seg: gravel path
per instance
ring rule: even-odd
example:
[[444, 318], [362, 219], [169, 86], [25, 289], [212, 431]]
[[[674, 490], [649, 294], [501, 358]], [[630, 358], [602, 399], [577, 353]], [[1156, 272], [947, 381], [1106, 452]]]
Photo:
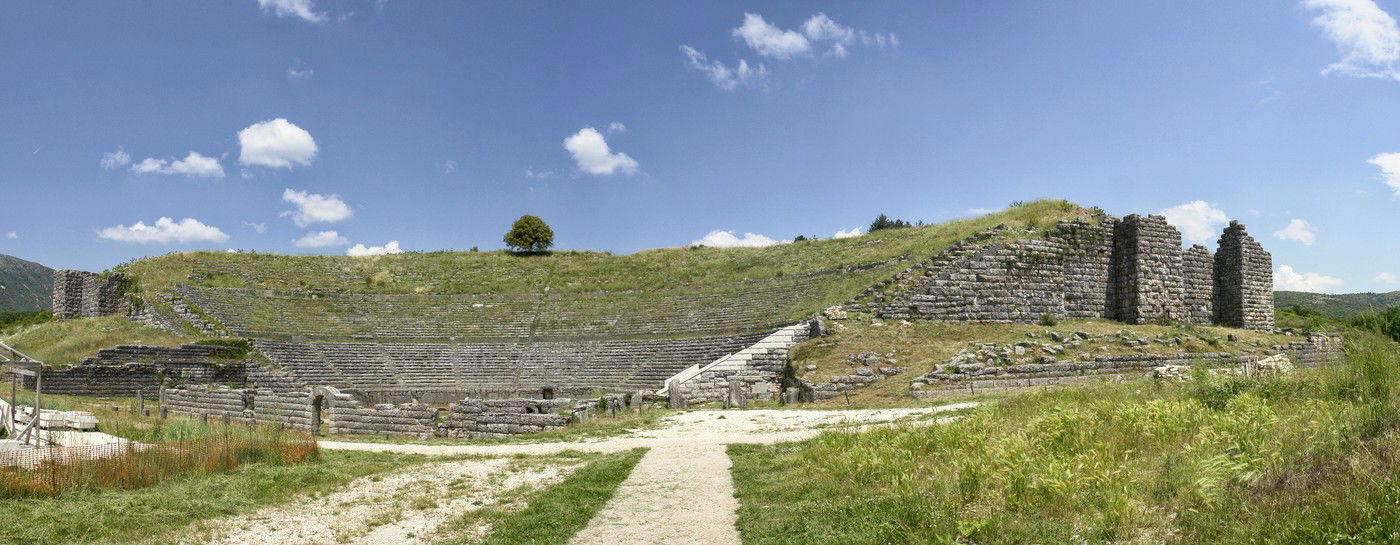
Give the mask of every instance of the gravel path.
[[652, 449], [642, 458], [627, 479], [619, 487], [613, 499], [570, 541], [570, 545], [611, 545], [621, 542], [680, 544], [739, 545], [740, 537], [736, 528], [738, 504], [730, 471], [731, 463], [723, 444], [700, 444], [688, 447], [672, 446]]
[[577, 467], [543, 466], [506, 459], [492, 459], [431, 463], [384, 475], [364, 477], [329, 495], [262, 509], [249, 514], [202, 522], [176, 535], [186, 536], [176, 543], [187, 544], [202, 543], [224, 545], [297, 545], [331, 543], [378, 545], [416, 544], [435, 533], [439, 526], [473, 510], [499, 504], [504, 492], [523, 486], [537, 488], [552, 485]]
[[[570, 545], [598, 545], [634, 542], [675, 544], [740, 545], [740, 537], [735, 526], [738, 506], [725, 445], [733, 443], [769, 443], [806, 439], [834, 426], [862, 428], [902, 418], [924, 416], [974, 407], [977, 403], [962, 403], [923, 409], [897, 409], [824, 411], [808, 410], [691, 411], [668, 417], [665, 427], [607, 439], [571, 442], [507, 445], [458, 446], [321, 442], [322, 448], [429, 454], [541, 455], [567, 450], [614, 452], [640, 447], [650, 448], [604, 508], [570, 541]], [[929, 418], [925, 423], [943, 423], [949, 418]]]

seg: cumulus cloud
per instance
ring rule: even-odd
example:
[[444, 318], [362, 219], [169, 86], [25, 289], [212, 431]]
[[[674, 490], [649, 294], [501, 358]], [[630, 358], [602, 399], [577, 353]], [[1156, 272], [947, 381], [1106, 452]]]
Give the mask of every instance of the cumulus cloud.
[[1321, 12], [1313, 20], [1313, 24], [1321, 28], [1324, 34], [1336, 47], [1342, 58], [1323, 70], [1323, 74], [1337, 74], [1353, 77], [1370, 77], [1400, 80], [1400, 70], [1396, 67], [1400, 59], [1400, 29], [1395, 20], [1372, 0], [1303, 0], [1302, 5], [1310, 9]]
[[184, 159], [159, 159], [150, 157], [132, 165], [131, 171], [142, 174], [153, 173], [168, 175], [182, 175], [193, 178], [223, 178], [225, 174], [218, 158], [205, 156], [194, 151], [190, 151]]
[[284, 201], [296, 205], [296, 209], [283, 212], [282, 216], [290, 216], [295, 224], [301, 228], [317, 222], [332, 223], [353, 217], [353, 210], [335, 194], [330, 195], [312, 194], [304, 190], [298, 191], [286, 188], [282, 197]]
[[592, 127], [586, 127], [565, 139], [563, 145], [566, 150], [570, 152], [582, 171], [596, 175], [610, 175], [620, 171], [625, 174], [630, 174], [636, 172], [639, 163], [624, 153], [611, 151], [602, 134]]
[[849, 47], [857, 45], [894, 48], [899, 46], [898, 36], [891, 34], [873, 33], [839, 24], [824, 13], [818, 12], [800, 25], [800, 30], [782, 29], [767, 21], [759, 14], [745, 13], [743, 23], [731, 32], [761, 56], [781, 60], [785, 60], [810, 54], [825, 44], [831, 44], [824, 54], [840, 58], [847, 57]]
[[266, 223], [259, 223], [244, 221], [242, 224], [254, 230], [256, 233], [261, 234], [265, 233], [267, 229]]
[[768, 70], [763, 64], [759, 64], [756, 68], [752, 67], [743, 59], [739, 59], [738, 63], [732, 68], [717, 60], [710, 62], [705, 54], [688, 45], [682, 45], [681, 49], [691, 67], [704, 73], [718, 88], [729, 91], [741, 86], [748, 86], [759, 82], [768, 75]]
[[100, 165], [105, 169], [111, 169], [121, 167], [127, 165], [130, 161], [130, 156], [125, 152], [123, 148], [119, 146], [115, 151], [104, 153], [100, 160]]
[[183, 244], [197, 242], [212, 242], [219, 243], [227, 241], [229, 237], [216, 227], [210, 226], [192, 218], [186, 218], [177, 222], [168, 217], [161, 217], [149, 226], [141, 220], [130, 226], [118, 225], [98, 230], [98, 236], [103, 239], [132, 243], [147, 244], [163, 244], [176, 243]]
[[1299, 242], [1306, 245], [1310, 245], [1314, 244], [1316, 236], [1316, 228], [1304, 220], [1295, 218], [1290, 220], [1288, 225], [1273, 234], [1275, 237], [1281, 240], [1290, 240]]
[[779, 241], [763, 235], [747, 232], [740, 236], [736, 236], [735, 231], [714, 230], [702, 238], [691, 242], [692, 246], [705, 246], [725, 248], [734, 247], [762, 247], [792, 242], [788, 240]]
[[1274, 274], [1274, 291], [1298, 291], [1322, 293], [1328, 293], [1330, 289], [1342, 286], [1344, 282], [1339, 278], [1313, 273], [1298, 273], [1290, 265], [1280, 265], [1278, 269]]
[[18, 232], [14, 231], [10, 231], [6, 233], [6, 238], [11, 239], [15, 239], [19, 238]]
[[627, 127], [623, 123], [614, 121], [609, 124], [608, 132], [611, 133], [617, 132], [618, 133], [624, 133], [627, 131]]
[[792, 30], [783, 30], [768, 22], [761, 15], [750, 13], [745, 13], [743, 22], [740, 27], [733, 29], [732, 33], [735, 37], [740, 38], [750, 47], [763, 56], [779, 59], [788, 59], [794, 56], [808, 53], [811, 49], [811, 45], [807, 38], [802, 34]]
[[356, 244], [347, 250], [347, 255], [357, 257], [368, 256], [372, 256], [403, 253], [399, 246], [399, 241], [392, 240], [382, 246], [375, 246], [367, 247], [362, 244]]
[[862, 233], [859, 227], [854, 227], [847, 230], [838, 230], [832, 237], [836, 239], [856, 237], [862, 234]]
[[1375, 276], [1375, 280], [1383, 283], [1390, 284], [1400, 283], [1400, 276], [1389, 272], [1381, 272]]
[[313, 0], [258, 0], [259, 7], [265, 12], [270, 12], [279, 17], [295, 17], [313, 23], [320, 23], [328, 21], [327, 13], [315, 11]]
[[1379, 154], [1366, 161], [1380, 168], [1381, 169], [1385, 184], [1395, 192], [1396, 196], [1400, 196], [1400, 153], [1393, 152]]
[[548, 178], [553, 176], [555, 172], [548, 170], [536, 171], [531, 167], [527, 167], [524, 172], [528, 178]]
[[242, 164], [252, 166], [265, 166], [273, 168], [291, 168], [295, 164], [309, 166], [317, 155], [318, 147], [310, 133], [283, 118], [277, 118], [272, 120], [255, 123], [237, 133], [241, 149], [239, 160]]
[[1196, 200], [1162, 210], [1160, 213], [1165, 216], [1167, 221], [1181, 231], [1185, 240], [1192, 243], [1207, 243], [1217, 239], [1222, 229], [1229, 219], [1226, 213], [1212, 204], [1202, 200]]
[[300, 70], [292, 68], [288, 68], [287, 73], [289, 79], [308, 79], [314, 75], [314, 71], [311, 69], [302, 69]]
[[336, 231], [329, 231], [311, 232], [293, 241], [293, 245], [297, 247], [313, 247], [342, 246], [348, 244], [348, 240], [342, 236]]

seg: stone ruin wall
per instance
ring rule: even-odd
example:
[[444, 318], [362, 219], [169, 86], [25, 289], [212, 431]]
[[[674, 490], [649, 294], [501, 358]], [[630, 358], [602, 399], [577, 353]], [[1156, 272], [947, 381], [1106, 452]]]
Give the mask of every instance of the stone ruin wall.
[[[422, 403], [364, 405], [349, 395], [328, 387], [289, 391], [277, 391], [265, 388], [239, 389], [214, 386], [181, 386], [162, 390], [164, 408], [173, 413], [243, 424], [261, 423], [282, 425], [304, 431], [312, 431], [323, 418], [331, 434], [388, 435], [421, 437], [438, 436], [465, 438], [498, 437], [545, 431], [565, 427], [576, 418], [586, 418], [587, 406], [569, 399], [542, 400], [526, 399], [498, 400], [464, 399], [450, 404], [445, 411]], [[316, 414], [316, 399], [321, 403], [321, 415]]]
[[1121, 219], [1103, 216], [1097, 224], [1083, 221], [1061, 222], [1038, 239], [995, 241], [997, 230], [979, 233], [968, 239], [993, 241], [971, 250], [959, 244], [923, 263], [913, 279], [900, 277], [905, 292], [887, 302], [879, 299], [871, 305], [847, 305], [847, 310], [873, 310], [880, 318], [983, 322], [1035, 322], [1048, 314], [1059, 319], [1106, 318], [1138, 325], [1164, 319], [1204, 325], [1213, 323], [1256, 330], [1273, 329], [1272, 266], [1270, 255], [1236, 222], [1232, 222], [1219, 240], [1219, 251], [1213, 255], [1203, 245], [1181, 250], [1181, 234], [1160, 215], [1131, 215]]
[[1232, 221], [1218, 241], [1219, 249], [1215, 256], [1214, 312], [1216, 322], [1224, 325], [1253, 329], [1271, 329], [1274, 324], [1274, 311], [1272, 301], [1272, 256], [1256, 241], [1248, 235], [1243, 224]]
[[[1246, 365], [1264, 359], [1262, 355], [1235, 355], [1224, 352], [1170, 353], [1110, 354], [1095, 356], [1092, 361], [1059, 361], [1002, 366], [986, 366], [972, 372], [951, 374], [940, 372], [938, 368], [914, 380], [910, 393], [915, 399], [950, 394], [982, 393], [1067, 384], [1093, 380], [1139, 378], [1150, 375], [1155, 367], [1167, 365], [1189, 365], [1201, 363], [1214, 367]], [[1269, 353], [1286, 355], [1292, 363], [1304, 367], [1314, 367], [1326, 361], [1342, 356], [1342, 338], [1336, 335], [1310, 334], [1306, 340], [1271, 346]]]
[[122, 291], [123, 275], [114, 273], [104, 276], [95, 273], [66, 269], [54, 271], [53, 276], [54, 285], [51, 303], [54, 317], [60, 319], [109, 316], [122, 313], [129, 305]]
[[[248, 365], [241, 361], [228, 361], [219, 359], [227, 349], [221, 346], [190, 344], [179, 347], [167, 347], [136, 345], [123, 345], [98, 351], [95, 355], [84, 359], [77, 365], [59, 369], [45, 367], [42, 380], [44, 393], [104, 397], [134, 397], [139, 393], [151, 397], [157, 396], [163, 386], [173, 384], [217, 383], [243, 385], [247, 380]], [[24, 388], [34, 389], [34, 377], [25, 377]]]

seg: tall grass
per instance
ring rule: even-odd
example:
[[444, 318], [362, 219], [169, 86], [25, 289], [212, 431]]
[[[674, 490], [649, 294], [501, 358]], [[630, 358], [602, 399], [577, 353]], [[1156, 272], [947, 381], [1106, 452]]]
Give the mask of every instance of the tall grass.
[[198, 474], [222, 473], [249, 463], [281, 465], [317, 460], [319, 453], [314, 438], [302, 433], [263, 426], [245, 430], [226, 428], [222, 434], [205, 433], [198, 439], [151, 444], [129, 443], [67, 448], [55, 447], [6, 453], [0, 459], [17, 465], [0, 469], [0, 498], [47, 496], [105, 489], [132, 489], [148, 487], [175, 477]]
[[1204, 375], [1185, 385], [1159, 385], [1147, 382], [1099, 385], [1026, 393], [983, 408], [960, 421], [945, 426], [888, 428], [861, 433], [831, 432], [800, 444], [731, 447], [741, 502], [740, 527], [746, 543], [1237, 543], [1369, 542], [1373, 539], [1400, 540], [1400, 441], [1396, 418], [1400, 349], [1375, 335], [1349, 337], [1346, 362], [1281, 378], [1245, 379]]

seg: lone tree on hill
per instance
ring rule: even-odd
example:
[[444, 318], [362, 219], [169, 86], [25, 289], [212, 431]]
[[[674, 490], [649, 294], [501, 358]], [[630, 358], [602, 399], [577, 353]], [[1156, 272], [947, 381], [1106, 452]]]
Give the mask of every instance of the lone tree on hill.
[[551, 228], [539, 217], [527, 214], [522, 216], [514, 222], [510, 230], [504, 237], [504, 242], [510, 247], [519, 251], [533, 253], [545, 251], [553, 245], [553, 238], [554, 234]]

